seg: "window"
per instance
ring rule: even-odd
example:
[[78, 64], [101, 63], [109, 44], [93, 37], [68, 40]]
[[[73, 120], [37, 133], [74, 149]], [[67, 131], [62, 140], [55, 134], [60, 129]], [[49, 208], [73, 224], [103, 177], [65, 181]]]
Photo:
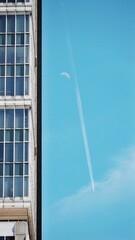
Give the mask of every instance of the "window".
[[25, 14], [21, 15], [11, 15], [7, 14], [7, 15], [0, 16], [0, 96], [22, 96], [29, 95], [29, 40], [29, 23], [30, 25], [29, 15]]
[[29, 109], [0, 109], [0, 197], [11, 197], [9, 198], [16, 197], [27, 197], [29, 194], [28, 190], [29, 170], [29, 158], [28, 154], [29, 144]]

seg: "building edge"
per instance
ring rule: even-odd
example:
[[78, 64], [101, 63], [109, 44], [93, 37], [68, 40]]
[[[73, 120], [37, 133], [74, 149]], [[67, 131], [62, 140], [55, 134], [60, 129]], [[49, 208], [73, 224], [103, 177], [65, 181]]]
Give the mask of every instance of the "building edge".
[[42, 238], [42, 0], [37, 0], [37, 237], [36, 235], [37, 240], [41, 240]]

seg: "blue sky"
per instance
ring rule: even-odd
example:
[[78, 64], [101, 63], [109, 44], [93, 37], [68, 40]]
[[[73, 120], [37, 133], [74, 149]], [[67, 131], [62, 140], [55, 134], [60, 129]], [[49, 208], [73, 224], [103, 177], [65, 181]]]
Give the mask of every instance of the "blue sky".
[[[50, 240], [90, 240], [133, 240], [135, 236], [135, 209], [134, 205], [135, 195], [134, 187], [135, 179], [135, 110], [134, 106], [135, 98], [135, 22], [135, 2], [132, 0], [86, 0], [82, 1], [48, 0], [43, 0], [43, 88], [43, 168], [43, 239]], [[91, 156], [95, 186], [95, 192], [91, 192], [89, 174], [83, 140], [75, 92], [73, 66], [69, 47], [67, 43], [67, 32], [69, 30], [75, 69], [79, 86], [88, 140]], [[70, 79], [60, 75], [61, 71], [70, 73]]]

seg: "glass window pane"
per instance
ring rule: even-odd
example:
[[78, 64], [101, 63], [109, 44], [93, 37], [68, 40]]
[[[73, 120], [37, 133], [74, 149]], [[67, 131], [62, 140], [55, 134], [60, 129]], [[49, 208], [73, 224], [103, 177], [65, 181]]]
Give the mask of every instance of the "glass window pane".
[[28, 190], [28, 177], [24, 177], [24, 196], [27, 197], [29, 193]]
[[25, 79], [25, 95], [29, 95], [29, 78], [27, 76]]
[[4, 140], [4, 130], [0, 130], [0, 142], [3, 142]]
[[19, 32], [24, 32], [24, 15], [20, 15], [16, 16], [17, 23], [16, 24], [16, 31]]
[[15, 128], [23, 128], [23, 109], [16, 109], [15, 112]]
[[7, 15], [7, 32], [15, 32], [15, 16], [13, 15]]
[[6, 130], [5, 133], [5, 141], [13, 141], [14, 137], [13, 132], [13, 130]]
[[7, 63], [14, 63], [14, 47], [7, 47]]
[[5, 162], [13, 162], [13, 143], [5, 143]]
[[26, 44], [29, 44], [29, 34], [26, 34]]
[[25, 75], [29, 75], [29, 65], [25, 65]]
[[17, 0], [17, 2], [24, 2], [24, 0]]
[[24, 44], [24, 34], [17, 34], [16, 37], [16, 43], [19, 44]]
[[23, 164], [15, 164], [15, 175], [23, 175]]
[[16, 95], [22, 95], [20, 96], [24, 95], [24, 78], [22, 77], [17, 77], [16, 80]]
[[17, 65], [16, 68], [16, 75], [19, 76], [24, 76], [24, 65]]
[[4, 147], [3, 143], [0, 143], [0, 162], [3, 162], [3, 145]]
[[4, 45], [5, 43], [5, 34], [0, 34], [0, 45]]
[[28, 109], [25, 109], [25, 128], [28, 128]]
[[3, 164], [0, 164], [0, 176], [3, 176]]
[[23, 130], [15, 130], [15, 141], [23, 141]]
[[3, 178], [0, 178], [0, 197], [3, 197]]
[[14, 65], [7, 65], [7, 76], [14, 76]]
[[6, 112], [6, 128], [13, 128], [14, 126], [14, 110], [12, 109], [7, 109]]
[[15, 35], [13, 34], [7, 34], [7, 44], [11, 44], [9, 45], [14, 44], [15, 44]]
[[16, 143], [15, 146], [15, 162], [23, 162], [23, 143]]
[[29, 46], [26, 46], [25, 49], [25, 62], [28, 63], [29, 63]]
[[28, 162], [28, 153], [29, 155], [28, 143], [25, 143], [25, 162]]
[[14, 78], [12, 77], [7, 77], [6, 80], [6, 95], [9, 96], [13, 96], [14, 94]]
[[28, 175], [29, 173], [28, 174], [29, 170], [28, 172], [28, 166], [30, 165], [26, 164], [25, 163], [24, 175]]
[[0, 108], [0, 128], [4, 128], [4, 110], [1, 110]]
[[24, 47], [16, 47], [16, 63], [24, 63]]
[[9, 164], [5, 164], [5, 176], [13, 176], [13, 164], [11, 163]]
[[26, 15], [26, 32], [29, 32], [29, 15]]
[[5, 63], [5, 47], [2, 47], [1, 45], [0, 50], [0, 63]]
[[4, 76], [5, 74], [5, 66], [1, 65], [0, 66], [0, 76]]
[[5, 177], [4, 193], [4, 197], [13, 197], [13, 178], [11, 177]]
[[25, 141], [28, 141], [29, 139], [29, 131], [27, 130], [25, 130]]
[[0, 77], [0, 96], [4, 96], [4, 78], [2, 77]]
[[0, 32], [5, 32], [6, 28], [6, 17], [1, 15], [0, 16]]
[[23, 177], [15, 177], [15, 191], [14, 196], [17, 197], [22, 197], [23, 195]]

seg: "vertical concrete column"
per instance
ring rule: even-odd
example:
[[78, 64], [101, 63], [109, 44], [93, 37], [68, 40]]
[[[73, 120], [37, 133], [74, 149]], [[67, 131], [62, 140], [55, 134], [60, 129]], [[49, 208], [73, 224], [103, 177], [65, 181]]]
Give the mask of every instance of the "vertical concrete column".
[[27, 222], [22, 222], [24, 221], [20, 222], [22, 221], [18, 222], [16, 222], [15, 227], [15, 240], [29, 240], [28, 226]]

